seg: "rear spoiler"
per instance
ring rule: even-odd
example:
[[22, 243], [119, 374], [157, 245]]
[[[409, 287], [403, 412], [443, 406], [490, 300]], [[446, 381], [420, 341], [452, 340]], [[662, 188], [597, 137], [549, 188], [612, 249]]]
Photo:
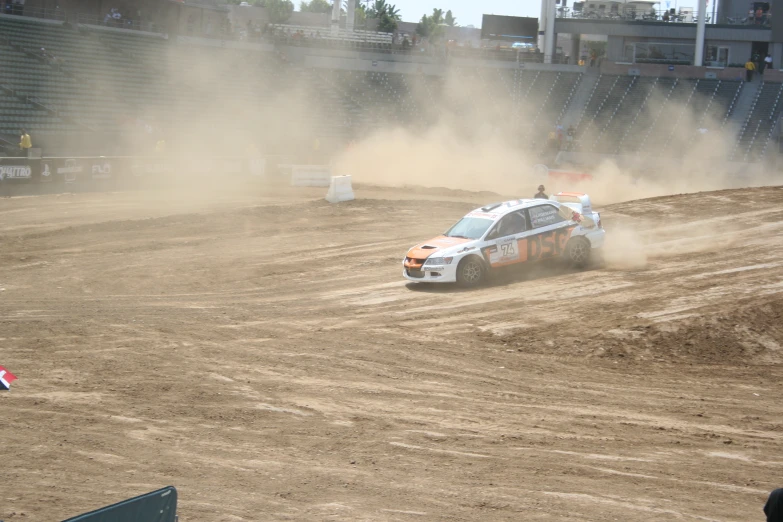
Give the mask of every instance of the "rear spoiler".
[[560, 203], [559, 215], [563, 218], [569, 220], [574, 221], [589, 228], [596, 225], [595, 221], [592, 217], [592, 208], [590, 199], [588, 195], [583, 193], [569, 192], [561, 192], [550, 197], [550, 200]]
[[568, 205], [570, 206], [574, 204], [579, 205], [579, 212], [587, 214], [592, 212], [592, 207], [590, 198], [586, 193], [570, 192], [560, 192], [550, 197], [550, 199], [559, 203]]

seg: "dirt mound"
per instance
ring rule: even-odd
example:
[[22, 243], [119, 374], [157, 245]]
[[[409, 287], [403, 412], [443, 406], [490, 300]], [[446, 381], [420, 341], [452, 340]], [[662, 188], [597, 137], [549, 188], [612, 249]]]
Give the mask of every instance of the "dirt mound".
[[525, 329], [502, 333], [479, 331], [476, 336], [486, 342], [527, 353], [552, 354], [561, 357], [593, 357], [674, 363], [693, 363], [729, 366], [783, 364], [783, 300], [775, 299], [766, 302], [738, 304], [733, 308], [710, 314], [691, 316], [664, 322], [630, 325], [617, 325], [604, 331], [586, 328], [581, 336], [560, 336], [553, 342], [550, 328]]

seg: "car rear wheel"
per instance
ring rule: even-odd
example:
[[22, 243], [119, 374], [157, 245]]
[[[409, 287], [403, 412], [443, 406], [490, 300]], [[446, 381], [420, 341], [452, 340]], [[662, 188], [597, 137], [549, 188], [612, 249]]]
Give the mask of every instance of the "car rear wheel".
[[591, 252], [591, 246], [588, 240], [581, 237], [571, 238], [566, 247], [565, 256], [568, 263], [572, 266], [578, 268], [583, 268], [589, 264]]
[[457, 280], [460, 285], [468, 287], [476, 286], [482, 283], [485, 277], [486, 270], [484, 265], [480, 259], [475, 256], [469, 256], [460, 262], [457, 269]]

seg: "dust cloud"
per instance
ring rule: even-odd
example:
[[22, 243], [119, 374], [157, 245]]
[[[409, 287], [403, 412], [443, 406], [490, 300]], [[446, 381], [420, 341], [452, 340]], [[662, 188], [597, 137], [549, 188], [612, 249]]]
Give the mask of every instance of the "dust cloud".
[[643, 268], [647, 265], [649, 245], [646, 240], [641, 237], [637, 230], [624, 226], [616, 226], [611, 229], [611, 233], [607, 234], [603, 251], [603, 260], [607, 268], [623, 270], [624, 269], [638, 269]]
[[[654, 90], [639, 121], [652, 120], [658, 107], [665, 105], [660, 117], [677, 121], [676, 128], [659, 151], [643, 150], [609, 159], [604, 154], [583, 165], [554, 164], [554, 157], [545, 157], [525, 145], [533, 141], [540, 147], [551, 127], [533, 127], [514, 142], [514, 121], [534, 121], [539, 107], [515, 107], [506, 91], [505, 96], [488, 91], [486, 80], [477, 75], [452, 72], [445, 78], [444, 97], [440, 100], [428, 100], [435, 105], [433, 123], [412, 128], [392, 127], [377, 130], [335, 159], [336, 172], [353, 175], [357, 182], [397, 186], [414, 185], [470, 190], [486, 190], [517, 197], [531, 197], [539, 183], [544, 183], [550, 193], [562, 190], [574, 190], [589, 193], [597, 206], [649, 197], [768, 184], [771, 180], [761, 165], [731, 164], [727, 159], [736, 142], [736, 129], [713, 116], [718, 111], [696, 114], [692, 108], [698, 92], [689, 104], [671, 99], [666, 101], [660, 92]], [[551, 179], [532, 168], [538, 164], [547, 164], [549, 168], [592, 173], [592, 181], [577, 183]], [[590, 152], [588, 135], [583, 151]], [[609, 138], [616, 141], [624, 139], [620, 135]], [[601, 128], [594, 126], [590, 131], [601, 132]], [[704, 134], [698, 132], [701, 127], [709, 130]]]
[[[531, 197], [541, 183], [549, 193], [570, 189], [590, 194], [597, 209], [620, 202], [665, 195], [767, 184], [771, 182], [760, 165], [732, 164], [725, 159], [735, 146], [736, 131], [720, 119], [696, 115], [689, 104], [664, 99], [660, 92], [653, 93], [639, 119], [653, 121], [655, 107], [667, 107], [660, 117], [677, 119], [676, 131], [653, 155], [647, 150], [612, 158], [598, 156], [588, 164], [570, 165], [564, 155], [560, 164], [540, 153], [552, 125], [541, 116], [540, 98], [529, 94], [530, 103], [511, 103], [514, 96], [496, 69], [450, 69], [444, 77], [407, 75], [400, 80], [410, 91], [401, 98], [378, 96], [369, 83], [360, 84], [362, 72], [354, 75], [355, 92], [329, 71], [305, 70], [290, 66], [273, 53], [251, 52], [234, 49], [173, 45], [149, 67], [160, 79], [134, 114], [141, 130], [126, 134], [114, 144], [120, 155], [155, 156], [157, 140], [165, 139], [171, 190], [149, 195], [149, 204], [157, 208], [206, 208], [233, 197], [264, 193], [268, 188], [231, 179], [220, 172], [221, 164], [202, 166], [202, 157], [245, 159], [264, 156], [269, 171], [279, 163], [331, 163], [335, 174], [351, 174], [357, 183], [393, 186], [416, 186], [497, 193], [509, 197]], [[589, 172], [594, 179], [578, 184], [554, 179], [534, 168], [541, 163], [553, 168]], [[643, 264], [650, 252], [637, 245], [632, 252], [618, 252], [616, 257], [633, 266]], [[98, 91], [120, 94], [124, 91], [107, 78]], [[153, 100], [155, 89], [175, 89], [174, 97], [161, 92], [159, 100]], [[616, 237], [636, 237], [635, 231], [616, 231]], [[321, 141], [320, 154], [313, 154], [312, 146], [316, 139]], [[351, 107], [351, 103], [361, 105], [358, 115]], [[603, 132], [599, 124], [587, 132]], [[699, 134], [698, 128], [709, 128], [708, 134]], [[346, 148], [350, 138], [362, 137]], [[609, 138], [621, 142], [622, 135]], [[620, 241], [626, 248], [632, 241]]]
[[[111, 124], [122, 129], [120, 133], [108, 133], [102, 138], [91, 134], [89, 139], [73, 139], [61, 148], [63, 157], [88, 156], [161, 158], [165, 163], [165, 172], [157, 172], [143, 178], [143, 190], [134, 194], [142, 215], [150, 211], [178, 212], [208, 210], [224, 206], [234, 201], [251, 203], [253, 196], [275, 193], [274, 189], [260, 182], [261, 178], [243, 176], [227, 172], [242, 170], [248, 160], [263, 160], [272, 175], [277, 164], [326, 162], [325, 158], [316, 158], [311, 155], [313, 141], [320, 136], [323, 151], [331, 145], [323, 130], [326, 121], [323, 103], [307, 86], [307, 79], [300, 70], [291, 67], [275, 53], [238, 49], [172, 43], [160, 48], [160, 54], [136, 56], [144, 65], [144, 77], [149, 79], [149, 90], [142, 95], [131, 93], [122, 81], [124, 76], [95, 78], [96, 96], [128, 99], [128, 104], [114, 108], [125, 113]], [[227, 169], [228, 163], [239, 168]]]
[[607, 233], [602, 255], [606, 268], [622, 270], [644, 269], [650, 260], [675, 257], [680, 255], [718, 251], [730, 248], [742, 238], [740, 226], [716, 226], [699, 220], [693, 223], [670, 227], [666, 229], [656, 228], [644, 225], [622, 223], [611, 223], [607, 228]]

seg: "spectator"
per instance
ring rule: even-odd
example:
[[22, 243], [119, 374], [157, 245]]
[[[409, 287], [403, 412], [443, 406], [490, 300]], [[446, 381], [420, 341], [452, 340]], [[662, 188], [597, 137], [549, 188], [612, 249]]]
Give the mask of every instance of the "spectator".
[[763, 509], [764, 513], [765, 513], [767, 522], [783, 522], [783, 487], [772, 491]]
[[670, 18], [668, 10], [665, 10], [662, 19], [665, 22], [669, 22], [670, 20]]
[[32, 147], [32, 142], [30, 136], [24, 128], [21, 131], [19, 147], [24, 157], [28, 157], [29, 151]]
[[767, 68], [771, 68], [773, 67], [773, 63], [772, 58], [770, 54], [767, 54], [764, 60], [765, 67]]
[[538, 188], [538, 192], [534, 195], [534, 199], [549, 199], [548, 195], [544, 193], [545, 189], [546, 188], [542, 185], [541, 184]]
[[766, 61], [761, 59], [758, 59], [755, 63], [760, 78], [764, 77], [763, 76], [766, 65]]
[[402, 42], [402, 47], [404, 50], [408, 50], [409, 49], [411, 45], [409, 40], [408, 40], [407, 36], [405, 36]]
[[746, 75], [746, 82], [752, 82], [753, 76], [753, 72], [755, 71], [756, 67], [752, 59], [750, 59], [745, 63]]
[[575, 130], [573, 126], [574, 125], [570, 125], [566, 132], [566, 140], [570, 147], [574, 139], [575, 135]]

